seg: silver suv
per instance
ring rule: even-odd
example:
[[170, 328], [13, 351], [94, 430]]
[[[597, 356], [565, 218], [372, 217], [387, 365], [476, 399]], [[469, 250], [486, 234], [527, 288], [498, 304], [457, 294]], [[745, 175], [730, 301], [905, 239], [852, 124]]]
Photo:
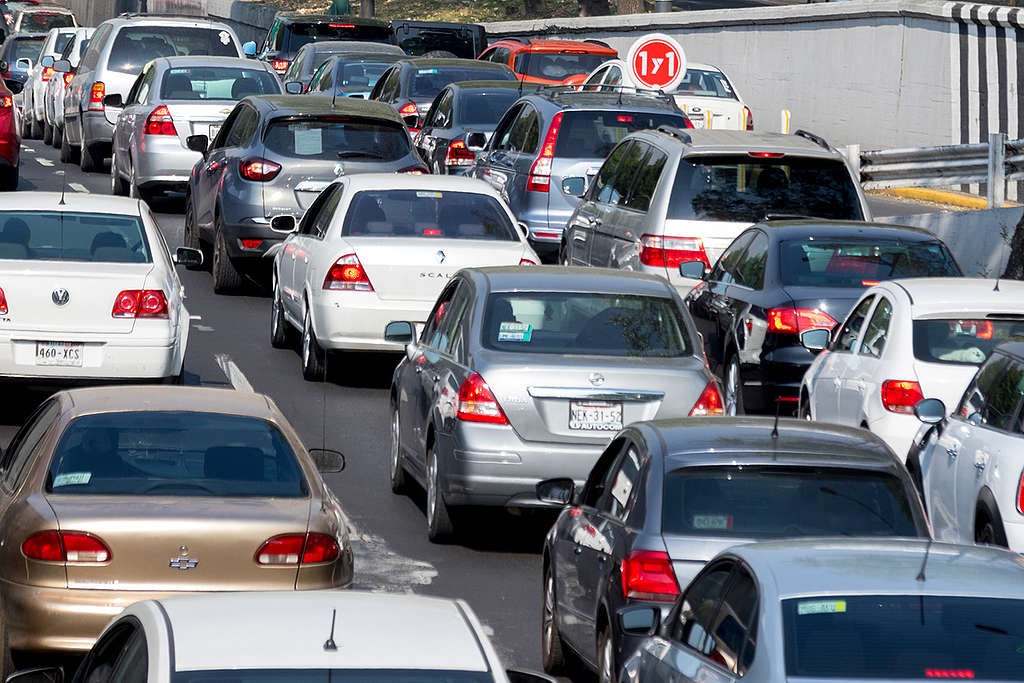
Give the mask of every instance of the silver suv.
[[[122, 15], [99, 24], [70, 82], [65, 100], [65, 123], [61, 146], [61, 161], [70, 162], [79, 157], [82, 171], [102, 170], [103, 159], [110, 156], [113, 130], [121, 109], [104, 105], [105, 96], [117, 94], [125, 98], [145, 64], [159, 57], [199, 55], [242, 57], [243, 53], [236, 34], [228, 25], [196, 17]], [[60, 60], [53, 65], [58, 72], [71, 72], [71, 66], [67, 60]]]
[[695, 284], [692, 272], [686, 278], [678, 271], [681, 263], [698, 261], [711, 266], [735, 237], [752, 224], [775, 218], [811, 217], [840, 220], [870, 220], [869, 209], [862, 191], [841, 155], [819, 137], [801, 130], [792, 135], [719, 130], [684, 130], [667, 126], [630, 135], [612, 151], [589, 187], [584, 177], [563, 179], [563, 193], [577, 193], [583, 197], [568, 223], [560, 254], [561, 263], [633, 270], [666, 276], [683, 294]]

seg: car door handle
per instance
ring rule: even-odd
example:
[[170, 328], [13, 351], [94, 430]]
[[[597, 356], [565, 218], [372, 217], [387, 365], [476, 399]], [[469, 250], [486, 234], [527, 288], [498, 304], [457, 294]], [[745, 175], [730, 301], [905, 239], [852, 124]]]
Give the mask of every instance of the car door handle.
[[582, 547], [578, 545], [575, 545], [573, 549], [574, 554], [578, 555], [582, 553]]
[[840, 389], [842, 385], [842, 380], [838, 377], [834, 377], [833, 380], [834, 387], [837, 389]]
[[414, 372], [417, 374], [421, 374], [423, 370], [423, 368], [422, 367], [417, 365], [417, 366], [414, 367]]
[[956, 458], [958, 455], [958, 447], [950, 447], [946, 448], [946, 454], [951, 458]]
[[975, 467], [979, 472], [984, 470], [986, 466], [985, 462], [979, 459], [975, 461], [974, 465]]
[[600, 565], [604, 565], [607, 559], [607, 556], [602, 554], [598, 556], [598, 564]]

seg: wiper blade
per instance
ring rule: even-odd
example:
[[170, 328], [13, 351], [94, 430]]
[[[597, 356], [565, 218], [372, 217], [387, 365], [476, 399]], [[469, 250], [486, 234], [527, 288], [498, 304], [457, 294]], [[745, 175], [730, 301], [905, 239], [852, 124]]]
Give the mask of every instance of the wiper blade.
[[378, 153], [366, 151], [343, 150], [336, 153], [339, 159], [352, 158], [367, 158], [384, 159], [384, 156]]

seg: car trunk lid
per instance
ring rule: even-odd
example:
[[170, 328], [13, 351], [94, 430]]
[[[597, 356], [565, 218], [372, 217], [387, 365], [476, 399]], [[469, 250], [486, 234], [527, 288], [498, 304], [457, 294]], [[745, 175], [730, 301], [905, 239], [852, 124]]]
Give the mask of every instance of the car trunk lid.
[[745, 128], [746, 123], [743, 110], [744, 106], [741, 102], [731, 99], [716, 97], [706, 97], [678, 94], [674, 94], [673, 98], [678, 106], [687, 116], [695, 128], [735, 130], [741, 130]]
[[221, 125], [232, 109], [232, 102], [191, 102], [169, 101], [165, 103], [171, 117], [182, 146], [185, 147], [187, 138], [192, 135], [206, 135], [209, 140], [213, 140], [219, 132]]

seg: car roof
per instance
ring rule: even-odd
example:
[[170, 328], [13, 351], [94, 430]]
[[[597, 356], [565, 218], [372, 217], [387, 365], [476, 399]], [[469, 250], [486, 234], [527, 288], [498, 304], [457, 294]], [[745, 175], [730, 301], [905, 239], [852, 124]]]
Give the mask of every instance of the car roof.
[[356, 53], [361, 52], [379, 54], [393, 54], [405, 56], [406, 54], [400, 47], [391, 44], [367, 41], [329, 40], [331, 41], [315, 41], [302, 46], [299, 51], [332, 52], [351, 52]]
[[1017, 554], [990, 547], [946, 544], [923, 539], [891, 538], [887, 539], [820, 539], [769, 541], [735, 547], [725, 552], [740, 557], [764, 581], [770, 577], [780, 598], [819, 595], [883, 594], [954, 595], [1024, 599], [1024, 565]]
[[832, 158], [841, 158], [838, 152], [827, 145], [825, 141], [812, 135], [815, 139], [810, 139], [804, 135], [730, 130], [682, 129], [671, 130], [663, 127], [658, 129], [639, 132], [634, 134], [655, 136], [685, 145], [683, 156], [721, 154], [742, 154], [762, 152], [780, 152], [793, 155]]
[[564, 109], [610, 109], [634, 111], [649, 110], [659, 112], [675, 113], [682, 117], [686, 116], [678, 108], [671, 94], [641, 94], [625, 91], [578, 91], [576, 86], [541, 86], [536, 92], [523, 95], [547, 100]]
[[969, 277], [930, 277], [896, 279], [882, 282], [865, 291], [863, 297], [878, 290], [907, 297], [911, 308], [911, 314], [914, 319], [942, 318], [951, 315], [957, 317], [980, 313], [1019, 314], [1024, 318], [1024, 282], [1011, 280]]
[[556, 39], [529, 38], [524, 41], [520, 39], [504, 39], [496, 42], [506, 43], [517, 46], [516, 53], [528, 50], [557, 52], [564, 49], [571, 49], [578, 50], [584, 47], [589, 52], [597, 54], [619, 54], [614, 48], [592, 41]]
[[538, 84], [516, 80], [471, 80], [469, 81], [459, 81], [451, 83], [446, 87], [463, 91], [472, 90], [491, 90], [495, 89], [514, 90], [521, 89], [526, 93], [534, 91], [538, 88]]
[[507, 65], [490, 62], [471, 59], [457, 58], [434, 58], [418, 57], [401, 60], [401, 64], [406, 64], [411, 68], [439, 67], [448, 66], [456, 67], [473, 65], [481, 68], [504, 72], [508, 70]]
[[6, 44], [6, 40], [37, 40], [41, 42], [45, 40], [47, 34], [43, 33], [36, 33], [22, 30], [10, 34], [0, 47]]
[[14, 210], [44, 210], [70, 212], [75, 211], [102, 214], [131, 215], [136, 216], [140, 215], [140, 200], [99, 194], [81, 193], [70, 191], [64, 193], [58, 192], [20, 191], [5, 194], [1, 211]]
[[421, 175], [386, 173], [360, 173], [347, 176], [345, 182], [351, 191], [405, 189], [432, 191], [468, 192], [488, 195], [496, 198], [501, 197], [492, 186], [481, 180], [464, 176], [432, 174]]
[[619, 270], [580, 267], [546, 266], [504, 267], [498, 266], [466, 269], [467, 274], [482, 281], [490, 291], [528, 291], [596, 292], [665, 297], [671, 296], [671, 286], [662, 277], [643, 273]]
[[[687, 69], [698, 69], [717, 72], [725, 74], [719, 67], [709, 64], [687, 61]], [[621, 58], [616, 58], [607, 60], [593, 70], [593, 72], [610, 64], [614, 64], [624, 67], [626, 66], [625, 60]]]
[[218, 56], [210, 55], [183, 55], [163, 57], [153, 60], [164, 62], [167, 67], [197, 66], [246, 66], [258, 70], [262, 69], [272, 72], [270, 67], [264, 62], [243, 57]]
[[118, 28], [129, 25], [143, 25], [147, 26], [160, 25], [181, 25], [202, 27], [214, 30], [228, 30], [234, 36], [234, 30], [224, 22], [216, 21], [208, 17], [185, 15], [133, 14], [123, 14], [103, 22], [115, 24]]
[[103, 412], [165, 411], [242, 414], [265, 419], [280, 419], [279, 415], [263, 394], [210, 387], [140, 386], [106, 386], [72, 389], [61, 392], [74, 407], [73, 412], [81, 414]]
[[309, 14], [297, 11], [278, 11], [274, 17], [288, 23], [308, 22], [309, 23], [321, 23], [342, 22], [355, 25], [390, 27], [389, 21], [372, 18], [366, 18], [350, 15]]
[[322, 96], [264, 95], [245, 98], [261, 108], [270, 110], [275, 116], [328, 115], [373, 117], [395, 122], [402, 122], [394, 108], [383, 102], [355, 98]]
[[830, 237], [883, 238], [897, 238], [912, 242], [942, 242], [939, 237], [925, 230], [915, 227], [891, 224], [869, 222], [816, 219], [798, 219], [761, 222], [756, 224], [777, 240], [783, 240]]
[[66, 7], [51, 5], [36, 5], [22, 8], [18, 11], [18, 14], [30, 14], [36, 12], [52, 12], [71, 15], [74, 14], [72, 10]]
[[[490, 666], [467, 606], [462, 601], [405, 594], [374, 593], [355, 591], [293, 591], [195, 595], [166, 598], [159, 601], [171, 623], [176, 671], [227, 669], [395, 669], [489, 671]], [[332, 619], [335, 650], [325, 650], [324, 644], [332, 632]]]

